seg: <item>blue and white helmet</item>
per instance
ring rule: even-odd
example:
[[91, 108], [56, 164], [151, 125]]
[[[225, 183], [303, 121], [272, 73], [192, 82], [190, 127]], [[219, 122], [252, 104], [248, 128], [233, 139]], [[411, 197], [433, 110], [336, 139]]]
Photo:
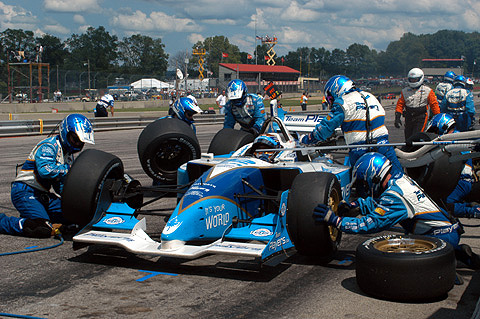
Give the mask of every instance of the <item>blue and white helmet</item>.
[[448, 82], [453, 83], [455, 76], [456, 76], [454, 72], [452, 71], [447, 71], [444, 76], [444, 81]]
[[383, 155], [379, 153], [373, 152], [369, 152], [361, 156], [354, 165], [352, 177], [352, 185], [357, 181], [363, 181], [372, 192], [372, 195], [377, 196], [380, 189], [381, 182], [390, 171], [392, 167], [391, 162]]
[[93, 128], [91, 122], [84, 115], [80, 114], [70, 114], [63, 119], [59, 127], [59, 131], [60, 141], [63, 147], [67, 152], [72, 153], [79, 152], [83, 147], [85, 143], [94, 144], [94, 137]]
[[258, 152], [258, 150], [265, 149], [279, 149], [283, 148], [283, 147], [276, 134], [263, 134], [257, 137], [256, 137], [252, 145], [251, 149], [254, 156], [262, 160], [267, 161], [272, 161], [275, 156], [278, 152], [274, 151], [264, 152]]
[[455, 127], [455, 121], [453, 117], [449, 114], [445, 113], [439, 113], [432, 117], [432, 118], [427, 124], [426, 129], [425, 127], [425, 132], [429, 132], [439, 134], [437, 135], [442, 135], [446, 133]]
[[466, 86], [466, 77], [462, 75], [457, 75], [454, 79], [454, 80], [453, 84], [455, 88], [462, 87], [460, 88], [465, 88]]
[[237, 79], [236, 79], [234, 80], [233, 80], [228, 83], [226, 93], [229, 100], [234, 106], [238, 106], [239, 107], [243, 106], [248, 92], [246, 84], [241, 80]]
[[335, 75], [329, 79], [325, 85], [324, 90], [324, 95], [326, 98], [327, 103], [331, 106], [333, 103], [333, 101], [355, 87], [354, 82], [347, 77], [342, 75]]
[[198, 113], [202, 113], [201, 109], [198, 105], [197, 106], [193, 100], [187, 97], [182, 97], [178, 99], [177, 99], [172, 106], [172, 109], [177, 117], [185, 122], [191, 125], [194, 121], [193, 116], [194, 115]]

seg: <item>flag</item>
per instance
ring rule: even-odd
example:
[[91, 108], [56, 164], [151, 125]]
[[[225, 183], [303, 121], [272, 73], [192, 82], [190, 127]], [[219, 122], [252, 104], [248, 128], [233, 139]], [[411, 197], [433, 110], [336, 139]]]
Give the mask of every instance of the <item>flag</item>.
[[282, 57], [281, 60], [282, 63], [284, 63], [284, 57]]
[[266, 61], [269, 60], [269, 56], [264, 56], [264, 57]]
[[256, 36], [256, 39], [262, 40], [262, 37], [258, 36]]
[[227, 58], [229, 56], [228, 53], [223, 53], [222, 51], [222, 58]]
[[253, 56], [251, 54], [247, 54], [247, 59], [253, 59]]

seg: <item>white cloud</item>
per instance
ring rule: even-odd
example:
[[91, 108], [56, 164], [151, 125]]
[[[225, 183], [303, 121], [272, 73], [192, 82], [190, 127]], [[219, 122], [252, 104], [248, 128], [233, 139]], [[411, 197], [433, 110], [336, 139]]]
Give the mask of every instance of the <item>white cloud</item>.
[[111, 24], [116, 27], [119, 27], [125, 30], [142, 32], [141, 31], [171, 31], [180, 32], [199, 31], [202, 29], [192, 19], [184, 18], [178, 18], [174, 16], [170, 16], [162, 12], [154, 11], [148, 15], [141, 11], [138, 10], [130, 14], [116, 14], [111, 20]]
[[270, 28], [269, 24], [267, 22], [262, 9], [257, 8], [255, 14], [251, 15], [250, 20], [250, 21], [247, 25], [247, 27], [251, 29], [262, 30], [269, 30]]
[[71, 31], [67, 28], [59, 24], [53, 24], [49, 25], [45, 25], [43, 29], [48, 33], [51, 34], [69, 34], [70, 32]]
[[193, 34], [188, 35], [187, 40], [192, 44], [194, 44], [200, 41], [201, 42], [202, 42], [206, 39], [201, 34], [195, 33], [191, 33]]
[[205, 19], [201, 22], [208, 24], [228, 25], [234, 25], [236, 24], [235, 20], [231, 19]]
[[37, 17], [33, 15], [30, 11], [24, 9], [24, 8], [17, 6], [8, 5], [0, 1], [0, 28], [3, 30], [8, 28], [15, 29], [23, 29], [30, 30], [35, 29], [37, 21]]
[[71, 12], [75, 13], [82, 12], [96, 12], [101, 9], [98, 3], [98, 0], [44, 0], [44, 7], [46, 11], [61, 12]]
[[88, 29], [89, 28], [93, 26], [90, 25], [83, 25], [79, 26], [77, 30], [78, 30], [79, 33], [85, 33]]
[[81, 24], [85, 24], [85, 19], [82, 15], [76, 14], [75, 14], [73, 18], [73, 21], [76, 23]]
[[315, 11], [310, 9], [306, 9], [299, 6], [298, 2], [294, 1], [290, 3], [289, 7], [284, 10], [281, 11], [283, 11], [280, 17], [282, 19], [288, 21], [298, 21], [309, 22], [314, 21], [319, 18], [319, 13]]
[[311, 43], [312, 39], [312, 35], [311, 32], [306, 31], [296, 30], [290, 27], [282, 27], [281, 30], [280, 34], [278, 37], [279, 41], [283, 43], [297, 43], [304, 44]]

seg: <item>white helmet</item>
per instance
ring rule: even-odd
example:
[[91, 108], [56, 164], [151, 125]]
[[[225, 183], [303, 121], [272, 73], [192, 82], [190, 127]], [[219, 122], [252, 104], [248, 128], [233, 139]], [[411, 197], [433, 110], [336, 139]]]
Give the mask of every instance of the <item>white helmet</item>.
[[424, 79], [424, 73], [421, 69], [417, 68], [412, 68], [408, 73], [408, 83], [411, 88], [416, 88], [420, 87], [423, 83]]

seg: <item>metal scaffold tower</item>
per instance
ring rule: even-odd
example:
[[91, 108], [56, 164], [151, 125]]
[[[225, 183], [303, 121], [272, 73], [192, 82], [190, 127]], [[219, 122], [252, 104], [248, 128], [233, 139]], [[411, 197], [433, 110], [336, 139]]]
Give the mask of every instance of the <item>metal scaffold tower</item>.
[[203, 66], [204, 61], [204, 57], [206, 54], [206, 50], [204, 49], [193, 49], [193, 53], [191, 54], [198, 56], [199, 58], [198, 62], [199, 66], [199, 79], [202, 80], [204, 79], [203, 71], [205, 70]]
[[[50, 67], [49, 63], [39, 63], [29, 62], [25, 63], [7, 63], [9, 101], [11, 103], [16, 94], [20, 94], [23, 100], [23, 96], [28, 91], [28, 100], [31, 102], [37, 101], [38, 102], [42, 102], [44, 97], [44, 91], [46, 91], [48, 97], [50, 93], [50, 80], [49, 76], [50, 72]], [[46, 74], [47, 85], [44, 87], [43, 76], [43, 68], [46, 68]]]
[[274, 46], [278, 43], [277, 41], [277, 37], [275, 36], [272, 38], [268, 36], [264, 36], [266, 37], [261, 37], [261, 40], [262, 44], [266, 44], [269, 48], [267, 51], [268, 59], [266, 63], [266, 64], [271, 65], [275, 65], [276, 63], [274, 59], [275, 55], [276, 57], [276, 53], [274, 50]]

